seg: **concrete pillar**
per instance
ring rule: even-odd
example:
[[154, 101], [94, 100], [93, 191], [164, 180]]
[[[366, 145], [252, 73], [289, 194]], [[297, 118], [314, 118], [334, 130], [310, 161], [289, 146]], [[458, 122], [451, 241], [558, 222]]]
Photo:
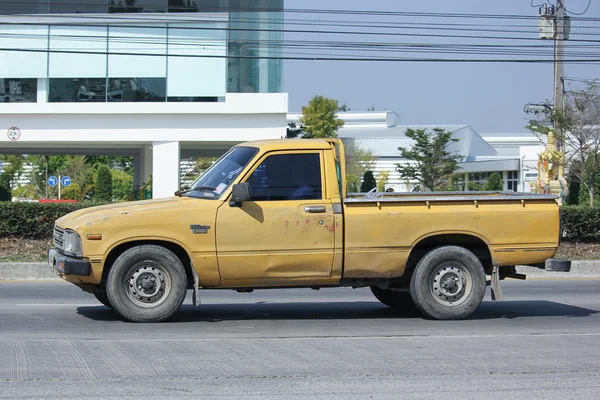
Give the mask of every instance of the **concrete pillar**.
[[37, 81], [37, 103], [47, 103], [48, 97], [48, 80], [44, 78], [38, 78]]
[[135, 154], [133, 159], [134, 169], [134, 186], [138, 187], [144, 184], [152, 173], [152, 149], [150, 145], [145, 145], [139, 152], [136, 156]]
[[180, 146], [179, 142], [154, 142], [152, 145], [152, 186], [153, 198], [163, 198], [173, 196], [176, 191], [180, 189]]

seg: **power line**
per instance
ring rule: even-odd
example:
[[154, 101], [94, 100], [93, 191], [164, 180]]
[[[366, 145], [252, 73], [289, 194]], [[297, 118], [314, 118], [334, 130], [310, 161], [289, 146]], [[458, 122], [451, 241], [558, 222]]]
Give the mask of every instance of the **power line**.
[[[367, 57], [308, 57], [286, 56], [259, 56], [237, 55], [205, 55], [169, 54], [169, 57], [203, 58], [250, 59], [294, 60], [317, 61], [357, 61], [370, 62], [374, 61], [391, 62], [437, 62], [470, 63], [532, 63], [536, 64], [553, 63], [553, 60], [526, 59], [460, 59], [438, 58], [383, 57], [379, 58]], [[165, 54], [157, 54], [126, 52], [103, 52], [64, 50], [24, 49], [0, 48], [0, 51], [17, 52], [46, 53], [72, 54], [111, 55], [141, 56], [148, 57], [165, 57]], [[565, 60], [566, 63], [600, 63], [600, 56], [596, 59], [575, 59]]]
[[579, 13], [576, 13], [569, 10], [565, 8], [566, 11], [572, 14], [577, 15], [583, 15], [589, 10], [591, 3], [592, 0], [589, 0], [588, 4], [586, 8], [583, 12]]

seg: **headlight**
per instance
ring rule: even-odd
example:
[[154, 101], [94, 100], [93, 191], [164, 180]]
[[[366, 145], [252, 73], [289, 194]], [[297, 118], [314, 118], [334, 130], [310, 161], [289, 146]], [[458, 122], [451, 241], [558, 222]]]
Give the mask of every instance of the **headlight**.
[[82, 242], [80, 236], [75, 232], [70, 230], [66, 230], [64, 234], [64, 251], [66, 254], [78, 257], [83, 257], [82, 250]]

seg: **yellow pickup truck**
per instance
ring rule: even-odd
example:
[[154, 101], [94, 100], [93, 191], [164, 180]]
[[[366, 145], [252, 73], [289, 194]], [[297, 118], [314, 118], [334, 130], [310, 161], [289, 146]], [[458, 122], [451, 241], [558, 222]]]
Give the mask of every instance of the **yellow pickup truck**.
[[57, 220], [54, 229], [54, 248], [49, 251], [49, 265], [64, 279], [95, 295], [97, 299], [127, 320], [139, 322], [161, 322], [175, 314], [182, 304], [188, 289], [193, 289], [193, 303], [199, 305], [201, 289], [231, 289], [243, 292], [264, 288], [370, 287], [376, 299], [391, 307], [416, 307], [425, 317], [435, 319], [460, 319], [468, 317], [481, 303], [488, 284], [492, 286], [492, 296], [501, 297], [500, 280], [506, 278], [524, 278], [515, 271], [515, 265], [528, 265], [555, 271], [570, 271], [570, 261], [553, 259], [559, 245], [560, 215], [555, 196], [518, 193], [447, 192], [346, 194], [344, 146], [340, 140], [297, 140], [253, 141], [235, 146], [195, 181], [190, 190], [180, 191], [170, 198], [110, 205], [79, 210]]

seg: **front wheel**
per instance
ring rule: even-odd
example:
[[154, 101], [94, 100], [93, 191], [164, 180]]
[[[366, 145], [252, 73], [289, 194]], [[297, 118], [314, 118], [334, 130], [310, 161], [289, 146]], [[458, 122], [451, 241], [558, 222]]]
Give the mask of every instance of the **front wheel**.
[[105, 290], [96, 290], [92, 293], [99, 302], [100, 302], [105, 306], [111, 309], [113, 308], [113, 307], [108, 298], [108, 296]]
[[410, 285], [411, 296], [418, 310], [428, 318], [440, 320], [454, 320], [467, 318], [480, 304], [483, 299], [486, 288], [486, 278], [482, 264], [474, 254], [465, 248], [454, 246], [446, 246], [432, 250], [422, 258], [416, 267]]
[[141, 245], [127, 250], [117, 258], [109, 272], [106, 286], [108, 299], [115, 310], [127, 320], [135, 322], [158, 322], [166, 320], [177, 312], [184, 300], [187, 290], [187, 278], [185, 270], [179, 258], [169, 250], [163, 247], [154, 245]]
[[413, 301], [409, 292], [405, 292], [388, 289], [382, 289], [376, 286], [372, 286], [371, 290], [374, 296], [383, 304], [389, 307], [396, 309], [414, 309], [415, 307], [414, 301]]

